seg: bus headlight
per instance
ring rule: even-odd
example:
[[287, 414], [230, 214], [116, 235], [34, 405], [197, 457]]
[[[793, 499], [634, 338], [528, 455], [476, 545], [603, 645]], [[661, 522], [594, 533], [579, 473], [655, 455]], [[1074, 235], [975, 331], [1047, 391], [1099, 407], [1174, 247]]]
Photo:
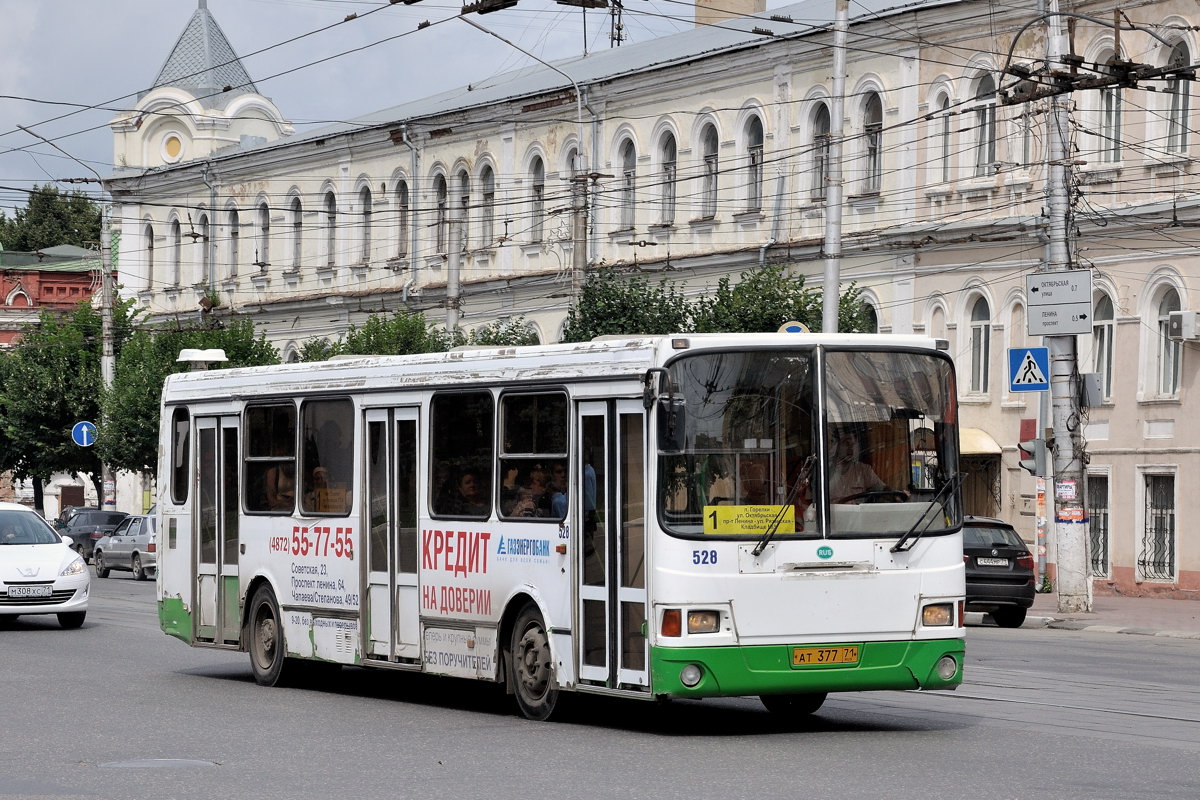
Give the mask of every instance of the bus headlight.
[[949, 626], [953, 625], [954, 616], [953, 611], [953, 605], [949, 603], [938, 603], [924, 606], [922, 610], [922, 624], [925, 626]]
[[700, 681], [702, 677], [702, 672], [699, 666], [692, 664], [687, 664], [681, 671], [680, 676], [680, 680], [682, 684], [690, 688], [695, 687]]
[[708, 633], [716, 633], [719, 629], [720, 616], [718, 612], [714, 610], [697, 610], [695, 611], [688, 611], [687, 620], [687, 630], [689, 634]]

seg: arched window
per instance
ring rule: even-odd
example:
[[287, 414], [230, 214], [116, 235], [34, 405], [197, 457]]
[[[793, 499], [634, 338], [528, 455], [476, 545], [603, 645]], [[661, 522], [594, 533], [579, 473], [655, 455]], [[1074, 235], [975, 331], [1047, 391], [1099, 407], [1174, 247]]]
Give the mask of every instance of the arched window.
[[258, 244], [255, 255], [255, 264], [262, 272], [270, 265], [270, 209], [265, 201], [258, 205]]
[[458, 217], [460, 240], [460, 250], [465, 253], [469, 248], [470, 235], [471, 187], [470, 177], [466, 169], [461, 169], [456, 176], [456, 186], [458, 206]]
[[869, 194], [876, 194], [881, 190], [882, 176], [882, 152], [883, 118], [882, 101], [879, 93], [870, 93], [864, 105], [864, 119], [865, 171], [864, 193]]
[[152, 225], [147, 223], [144, 230], [146, 261], [146, 290], [154, 291], [154, 272], [155, 268], [154, 259], [154, 233]]
[[480, 227], [480, 246], [485, 247], [490, 247], [494, 244], [495, 234], [495, 173], [491, 165], [485, 165], [480, 174], [480, 186], [481, 198], [479, 215]]
[[329, 267], [335, 266], [337, 250], [337, 210], [335, 194], [331, 191], [325, 194], [324, 203], [325, 228], [324, 232], [325, 264]]
[[213, 244], [213, 237], [208, 214], [201, 214], [198, 223], [201, 235], [198, 240], [200, 247], [200, 260], [201, 269], [200, 282], [211, 285], [213, 281], [211, 251]]
[[231, 209], [228, 216], [229, 235], [228, 251], [229, 259], [228, 274], [229, 278], [235, 278], [239, 274], [240, 248], [240, 217], [237, 209]]
[[975, 176], [980, 177], [994, 174], [996, 161], [996, 86], [994, 78], [988, 73], [978, 77], [975, 87], [975, 129], [976, 135], [975, 158]]
[[990, 342], [990, 308], [986, 298], [978, 297], [972, 306], [970, 324], [971, 350], [971, 368], [970, 391], [974, 393], [988, 393], [989, 384]]
[[660, 210], [661, 214], [660, 222], [664, 225], [672, 225], [675, 220], [676, 197], [677, 161], [677, 142], [673, 133], [668, 132], [663, 134], [659, 144], [661, 196]]
[[1158, 395], [1165, 397], [1175, 397], [1179, 392], [1182, 351], [1181, 343], [1169, 338], [1169, 314], [1180, 309], [1180, 300], [1177, 291], [1171, 287], [1162, 293], [1157, 306], [1158, 315], [1157, 380]]
[[292, 234], [291, 247], [292, 245], [291, 267], [294, 271], [301, 268], [303, 244], [303, 211], [300, 197], [293, 197], [290, 206], [290, 211]]
[[172, 255], [172, 285], [177, 287], [181, 284], [182, 276], [182, 234], [180, 222], [177, 219], [172, 222], [171, 231]]
[[632, 140], [626, 139], [620, 147], [621, 175], [620, 214], [618, 225], [619, 230], [630, 230], [635, 227], [636, 179], [636, 149]]
[[[1169, 75], [1164, 89], [1171, 99], [1168, 114], [1168, 129], [1167, 144], [1168, 150], [1174, 153], [1187, 153], [1188, 137], [1188, 128], [1190, 109], [1190, 79], [1176, 75]], [[1186, 68], [1190, 63], [1190, 52], [1186, 43], [1181, 41], [1174, 46], [1168, 60], [1168, 68]]]
[[864, 332], [871, 333], [879, 333], [879, 324], [878, 313], [875, 307], [869, 303], [865, 303], [863, 313], [865, 321], [865, 327]]
[[436, 252], [443, 255], [447, 253], [448, 245], [448, 189], [446, 177], [439, 173], [434, 180], [435, 208], [435, 248]]
[[[1122, 161], [1122, 96], [1120, 84], [1101, 87], [1099, 91], [1099, 138], [1098, 149], [1101, 162], [1114, 163]], [[1098, 70], [1101, 75], [1116, 76], [1116, 69], [1107, 63], [1117, 56], [1109, 52]]]
[[410, 208], [409, 189], [406, 181], [399, 179], [394, 190], [396, 221], [396, 253], [398, 258], [405, 258], [408, 253], [409, 242], [411, 234], [410, 225]]
[[544, 233], [545, 195], [545, 167], [541, 156], [536, 156], [531, 160], [529, 173], [530, 181], [530, 208], [529, 237], [531, 242], [542, 242]]
[[763, 196], [764, 144], [764, 134], [762, 122], [758, 116], [752, 116], [747, 122], [745, 135], [747, 152], [747, 209], [752, 211], [761, 209]]
[[952, 177], [952, 130], [950, 108], [950, 98], [946, 95], [942, 95], [938, 105], [937, 123], [938, 127], [938, 151], [937, 155], [938, 173], [938, 180], [944, 183], [949, 182]]
[[361, 224], [359, 261], [363, 264], [369, 264], [371, 260], [372, 222], [372, 193], [369, 187], [363, 186], [359, 194], [359, 201], [361, 209]]
[[1096, 304], [1093, 313], [1093, 369], [1100, 377], [1101, 390], [1105, 400], [1111, 398], [1112, 391], [1114, 337], [1115, 330], [1114, 321], [1114, 306], [1108, 295], [1103, 295]]
[[811, 200], [815, 202], [824, 200], [827, 189], [829, 160], [831, 145], [831, 120], [829, 108], [823, 101], [816, 105], [813, 115], [813, 138], [812, 142], [813, 162], [811, 193]]
[[718, 158], [719, 142], [717, 132], [714, 125], [709, 124], [704, 126], [701, 132], [701, 153], [703, 161], [701, 204], [701, 219], [711, 219], [715, 217], [717, 212], [718, 188]]

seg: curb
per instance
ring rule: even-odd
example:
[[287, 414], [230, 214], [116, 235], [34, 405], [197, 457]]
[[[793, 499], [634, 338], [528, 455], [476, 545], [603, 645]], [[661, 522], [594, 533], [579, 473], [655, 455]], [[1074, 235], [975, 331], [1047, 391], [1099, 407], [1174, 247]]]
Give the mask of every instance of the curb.
[[[1081, 631], [1095, 633], [1114, 633], [1169, 638], [1200, 639], [1200, 631], [1169, 630], [1132, 626], [1124, 626], [1090, 622], [1071, 619], [1042, 616], [1027, 616], [1024, 627], [1044, 627], [1058, 630]], [[964, 621], [968, 626], [995, 627], [994, 623], [986, 612], [966, 612]]]

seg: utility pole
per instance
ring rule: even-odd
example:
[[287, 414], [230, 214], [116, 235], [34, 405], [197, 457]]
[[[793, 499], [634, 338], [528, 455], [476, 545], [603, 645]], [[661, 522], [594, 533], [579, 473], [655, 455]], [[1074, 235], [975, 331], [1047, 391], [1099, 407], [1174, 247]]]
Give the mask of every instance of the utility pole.
[[[1065, 613], [1087, 612], [1092, 610], [1092, 588], [1087, 550], [1089, 523], [1084, 505], [1086, 478], [1082, 457], [1084, 446], [1081, 433], [1076, 339], [1074, 335], [1045, 336], [1050, 362], [1051, 415], [1054, 435], [1053, 445], [1054, 527], [1057, 550], [1059, 611]], [[1070, 205], [1069, 94], [1054, 94], [1047, 120], [1048, 163], [1047, 210], [1048, 218], [1046, 259], [1041, 271], [1050, 272], [1068, 271], [1071, 267], [1069, 223]], [[1047, 63], [1050, 71], [1062, 70], [1068, 51], [1056, 0], [1051, 0], [1048, 10]]]
[[822, 312], [822, 332], [835, 333], [838, 329], [842, 243], [843, 178], [842, 163], [844, 128], [844, 105], [846, 70], [846, 49], [848, 30], [848, 0], [837, 0], [835, 13], [832, 88], [829, 140], [826, 162], [824, 257]]
[[[106, 393], [112, 386], [115, 373], [115, 366], [113, 316], [113, 294], [110, 244], [111, 230], [111, 209], [103, 209], [102, 214], [102, 223], [100, 248], [102, 279], [101, 312], [102, 337], [101, 364], [102, 385]], [[115, 478], [111, 469], [107, 463], [102, 462], [102, 509], [115, 508]], [[105, 422], [101, 419], [101, 427]]]

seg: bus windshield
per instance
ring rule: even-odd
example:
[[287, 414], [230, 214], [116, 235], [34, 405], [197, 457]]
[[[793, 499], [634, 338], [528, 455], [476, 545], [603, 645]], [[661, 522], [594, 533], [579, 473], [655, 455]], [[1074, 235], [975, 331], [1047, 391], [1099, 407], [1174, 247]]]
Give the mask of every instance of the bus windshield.
[[918, 534], [957, 528], [960, 513], [950, 492], [943, 491], [957, 471], [957, 430], [953, 416], [953, 371], [949, 360], [921, 351], [827, 349], [818, 363], [816, 349], [702, 353], [681, 357], [670, 365], [658, 396], [658, 474], [660, 517], [667, 532], [687, 537], [902, 536], [918, 526]]

